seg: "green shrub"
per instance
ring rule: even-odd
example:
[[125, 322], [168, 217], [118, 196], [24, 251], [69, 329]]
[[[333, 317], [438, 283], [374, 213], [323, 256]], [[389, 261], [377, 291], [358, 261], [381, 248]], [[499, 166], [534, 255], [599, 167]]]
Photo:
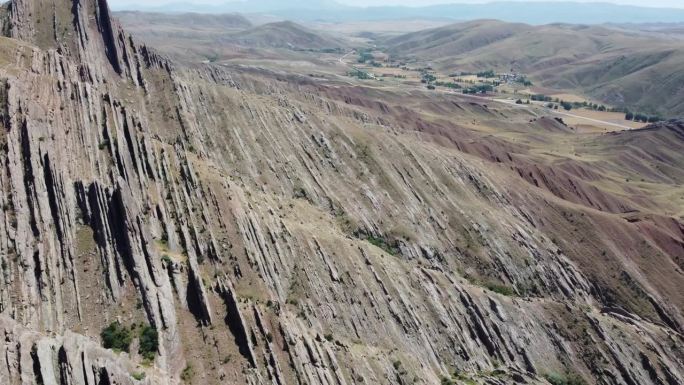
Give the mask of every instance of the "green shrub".
[[103, 347], [117, 351], [123, 351], [128, 352], [132, 338], [130, 330], [118, 322], [113, 322], [101, 332]]
[[373, 245], [383, 250], [391, 255], [397, 255], [400, 251], [395, 242], [391, 244], [384, 239], [372, 236], [367, 236], [366, 240]]
[[511, 287], [495, 283], [494, 283], [489, 282], [485, 284], [485, 287], [489, 290], [502, 295], [509, 296], [515, 296], [516, 294], [515, 290]]
[[154, 327], [147, 325], [142, 328], [139, 336], [140, 340], [139, 349], [139, 353], [147, 360], [153, 360], [155, 356], [158, 349], [158, 332]]
[[587, 384], [582, 377], [575, 373], [568, 372], [564, 374], [554, 373], [547, 373], [544, 377], [553, 385], [585, 385]]
[[183, 370], [181, 374], [181, 379], [186, 382], [190, 380], [194, 377], [194, 372], [192, 367], [189, 363]]

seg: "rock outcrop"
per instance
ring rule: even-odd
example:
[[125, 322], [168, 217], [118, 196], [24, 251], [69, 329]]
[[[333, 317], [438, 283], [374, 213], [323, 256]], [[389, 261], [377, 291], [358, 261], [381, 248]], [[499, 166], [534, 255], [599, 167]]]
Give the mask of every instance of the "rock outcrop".
[[[392, 120], [390, 109], [369, 102], [368, 96], [339, 95], [345, 90], [269, 73], [236, 72], [220, 67], [179, 68], [136, 43], [110, 18], [105, 0], [12, 0], [0, 25], [10, 38], [0, 38], [0, 253], [3, 272], [0, 276], [1, 384], [173, 384], [177, 383], [326, 384], [547, 383], [549, 378], [582, 377], [588, 384], [683, 384], [682, 299], [671, 295], [681, 289], [684, 226], [676, 220], [634, 224], [605, 208], [566, 199], [529, 183], [515, 171], [485, 167], [483, 157], [415, 130], [435, 128], [418, 123], [410, 128]], [[148, 324], [160, 333], [154, 360], [145, 359], [136, 348], [120, 354], [100, 347], [100, 331], [115, 320], [126, 326]], [[513, 108], [496, 111], [463, 103], [459, 117], [499, 115], [523, 120]], [[589, 258], [608, 267], [620, 266], [616, 286], [586, 265]], [[648, 272], [629, 250], [634, 250], [669, 271]], [[573, 226], [581, 225], [591, 243], [580, 245]], [[634, 245], [614, 243], [616, 232], [628, 235]]]

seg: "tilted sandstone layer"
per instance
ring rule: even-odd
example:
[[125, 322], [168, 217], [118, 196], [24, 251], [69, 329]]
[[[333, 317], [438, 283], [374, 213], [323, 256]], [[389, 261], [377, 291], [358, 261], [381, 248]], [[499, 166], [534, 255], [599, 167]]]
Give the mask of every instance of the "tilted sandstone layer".
[[[684, 384], [681, 298], [684, 227], [678, 219], [645, 210], [656, 205], [646, 197], [629, 196], [592, 183], [592, 172], [581, 162], [546, 164], [531, 161], [525, 145], [467, 131], [466, 122], [477, 120], [520, 130], [565, 130], [561, 123], [513, 109], [431, 95], [430, 107], [451, 114], [450, 122], [417, 115], [409, 103], [391, 103], [391, 95], [285, 74], [207, 66], [181, 69], [135, 42], [110, 17], [105, 0], [13, 0], [0, 11], [0, 55], [0, 257], [0, 319], [3, 384], [172, 384], [176, 383], [295, 384], [433, 384], [447, 381], [485, 384], [547, 383], [552, 374], [581, 376], [588, 384]], [[125, 325], [148, 323], [159, 331], [161, 344], [153, 362], [146, 362], [135, 348], [121, 354], [100, 347], [100, 331], [116, 319]], [[604, 173], [627, 173], [631, 164], [608, 159], [597, 166]], [[623, 154], [633, 160], [652, 153], [625, 138], [605, 138], [637, 149]], [[674, 132], [675, 155], [683, 146], [681, 127], [673, 123], [657, 132]], [[657, 177], [678, 179], [682, 175], [653, 166]], [[678, 158], [656, 160], [677, 169]]]

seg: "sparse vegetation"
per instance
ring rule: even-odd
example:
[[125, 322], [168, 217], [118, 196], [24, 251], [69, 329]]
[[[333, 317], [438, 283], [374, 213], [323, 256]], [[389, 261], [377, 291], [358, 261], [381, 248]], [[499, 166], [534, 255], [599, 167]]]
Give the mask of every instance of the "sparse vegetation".
[[109, 148], [109, 147], [111, 143], [108, 139], [104, 139], [99, 143], [98, 148], [101, 150], [105, 150], [103, 149]]
[[190, 364], [186, 365], [186, 366], [181, 373], [181, 379], [186, 382], [191, 380], [194, 376], [194, 372], [193, 368]]
[[489, 290], [502, 295], [509, 296], [515, 296], [516, 294], [515, 290], [511, 287], [505, 285], [490, 282], [486, 283], [485, 282], [485, 287]]
[[308, 199], [308, 195], [305, 189], [301, 186], [295, 186], [293, 190], [293, 197], [296, 199]]
[[144, 380], [146, 376], [144, 372], [136, 372], [131, 375], [135, 380], [140, 381]]
[[168, 254], [164, 254], [161, 258], [164, 263], [168, 265], [171, 265], [173, 262], [171, 258]]
[[118, 322], [114, 322], [101, 331], [101, 335], [103, 347], [117, 351], [124, 351], [128, 353], [132, 339], [132, 333], [128, 328]]
[[568, 372], [563, 374], [555, 373], [548, 373], [543, 376], [553, 385], [585, 385], [587, 384], [583, 378], [577, 374], [572, 372]]
[[366, 237], [366, 241], [379, 248], [391, 255], [395, 255], [399, 253], [399, 249], [396, 244], [396, 242], [392, 243], [382, 238], [377, 237], [370, 235]]

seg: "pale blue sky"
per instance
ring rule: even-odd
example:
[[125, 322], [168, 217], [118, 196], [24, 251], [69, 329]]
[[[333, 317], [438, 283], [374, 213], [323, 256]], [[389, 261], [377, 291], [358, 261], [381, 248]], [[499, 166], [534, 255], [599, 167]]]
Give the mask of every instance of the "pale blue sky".
[[[496, 1], [498, 0], [336, 0], [340, 3], [361, 6], [388, 5], [405, 5], [414, 6], [449, 3], [479, 3]], [[146, 5], [159, 5], [171, 3], [212, 4], [223, 4], [234, 0], [134, 0], [109, 0], [110, 5], [115, 6], [122, 6], [127, 4]], [[684, 8], [684, 0], [576, 0], [574, 1], [593, 2], [607, 2], [611, 3], [657, 7], [669, 7]], [[569, 1], [567, 0], [543, 0], [546, 1]], [[526, 0], [506, 0], [509, 1], [528, 1]], [[288, 0], [281, 0], [286, 4]]]

